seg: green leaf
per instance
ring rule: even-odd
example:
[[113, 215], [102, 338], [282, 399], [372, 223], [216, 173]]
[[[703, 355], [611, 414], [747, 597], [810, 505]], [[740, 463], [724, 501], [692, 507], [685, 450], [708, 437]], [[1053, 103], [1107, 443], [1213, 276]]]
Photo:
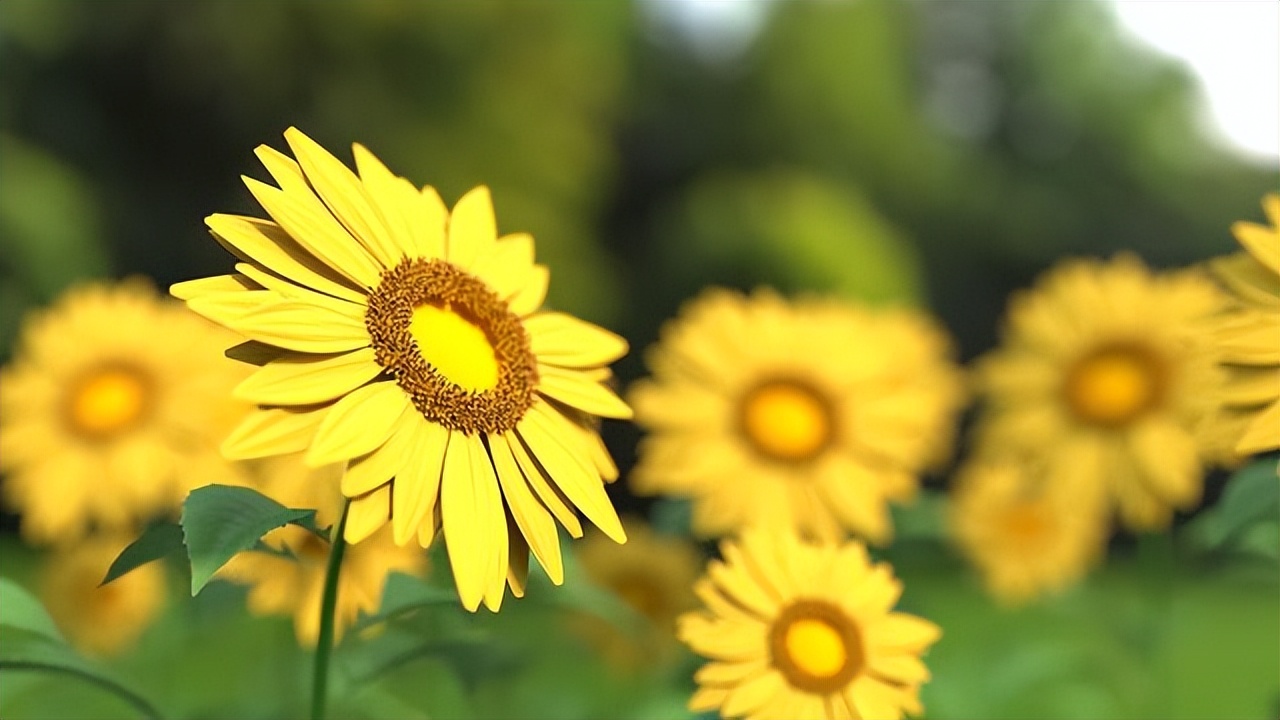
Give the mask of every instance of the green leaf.
[[181, 523], [192, 569], [191, 587], [193, 597], [210, 580], [214, 573], [239, 552], [253, 549], [267, 532], [292, 523], [315, 531], [314, 510], [288, 508], [250, 488], [218, 485], [212, 485], [192, 490], [184, 504]]
[[4, 633], [4, 641], [0, 646], [0, 670], [12, 671], [16, 670], [62, 674], [72, 676], [93, 684], [109, 692], [132, 706], [145, 718], [161, 718], [160, 712], [144, 698], [128, 688], [113, 676], [82, 658], [60, 641], [52, 639], [40, 633], [14, 629]]
[[455, 607], [460, 603], [456, 590], [451, 587], [442, 587], [429, 584], [415, 577], [399, 573], [393, 573], [388, 577], [384, 590], [381, 607], [376, 614], [364, 616], [354, 626], [351, 632], [358, 632], [368, 627], [392, 620], [419, 609], [441, 605]]
[[62, 636], [55, 624], [44, 608], [40, 601], [15, 582], [6, 578], [0, 578], [0, 626], [22, 630], [54, 640], [62, 641]]
[[1263, 521], [1276, 521], [1280, 516], [1280, 480], [1274, 460], [1263, 460], [1240, 470], [1229, 480], [1218, 503], [1195, 522], [1192, 534], [1208, 550], [1218, 550], [1244, 536], [1255, 525]]
[[182, 527], [174, 523], [163, 523], [149, 527], [142, 535], [123, 550], [110, 567], [100, 585], [105, 585], [141, 566], [176, 552], [184, 547]]

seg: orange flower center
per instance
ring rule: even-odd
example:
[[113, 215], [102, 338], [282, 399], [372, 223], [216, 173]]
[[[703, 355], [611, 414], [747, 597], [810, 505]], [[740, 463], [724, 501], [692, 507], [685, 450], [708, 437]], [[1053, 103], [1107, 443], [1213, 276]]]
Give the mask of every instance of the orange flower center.
[[149, 383], [137, 370], [123, 366], [110, 366], [90, 371], [74, 383], [68, 399], [67, 418], [70, 426], [83, 435], [95, 439], [103, 439], [116, 435], [133, 427], [144, 417], [150, 403]]
[[833, 423], [826, 400], [813, 389], [803, 384], [787, 380], [766, 382], [747, 393], [741, 405], [740, 420], [743, 434], [759, 453], [770, 459], [786, 462], [801, 462], [813, 459], [829, 446], [833, 435]]
[[1163, 369], [1155, 356], [1144, 348], [1130, 345], [1108, 345], [1086, 355], [1075, 364], [1067, 374], [1064, 393], [1068, 406], [1079, 420], [1089, 424], [1106, 427], [1124, 426], [1160, 404], [1163, 393]]
[[862, 637], [855, 623], [839, 608], [825, 601], [801, 600], [781, 610], [770, 630], [770, 647], [772, 663], [793, 687], [808, 692], [823, 694], [837, 692], [848, 685], [865, 666], [865, 657]]

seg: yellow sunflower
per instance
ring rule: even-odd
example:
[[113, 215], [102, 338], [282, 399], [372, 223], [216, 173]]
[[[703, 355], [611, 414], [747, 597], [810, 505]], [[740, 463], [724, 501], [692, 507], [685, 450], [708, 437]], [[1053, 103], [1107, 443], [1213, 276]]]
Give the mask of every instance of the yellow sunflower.
[[[296, 526], [285, 526], [265, 535], [263, 542], [281, 553], [254, 551], [240, 553], [218, 572], [218, 577], [250, 587], [247, 599], [249, 610], [256, 615], [293, 615], [296, 638], [305, 646], [314, 647], [319, 637], [323, 591], [331, 545], [312, 533]], [[336, 639], [363, 613], [373, 614], [380, 608], [386, 580], [392, 571], [419, 576], [426, 572], [426, 555], [420, 547], [396, 545], [389, 526], [382, 527], [360, 543], [347, 547], [340, 570], [334, 628]], [[257, 480], [252, 486], [287, 507], [317, 509], [316, 522], [321, 528], [338, 524], [344, 500], [340, 489], [342, 466], [337, 464], [314, 469], [307, 467], [299, 454], [271, 458], [255, 464]]]
[[1032, 290], [1012, 299], [1002, 347], [979, 361], [978, 383], [986, 399], [977, 430], [980, 454], [1010, 453], [1032, 458], [1046, 469], [1045, 483], [1073, 489], [1085, 503], [1100, 495], [1112, 499], [1123, 521], [1134, 529], [1167, 527], [1174, 509], [1188, 509], [1199, 501], [1202, 490], [1202, 461], [1213, 451], [1205, 433], [1215, 413], [1224, 378], [1210, 333], [1214, 317], [1220, 313], [1225, 299], [1208, 278], [1189, 272], [1153, 275], [1135, 256], [1123, 254], [1110, 261], [1067, 261], [1045, 274]]
[[33, 542], [73, 542], [94, 527], [109, 531], [134, 531], [141, 520], [175, 509], [190, 488], [213, 482], [233, 482], [240, 471], [218, 454], [218, 443], [250, 406], [230, 398], [231, 389], [248, 374], [221, 354], [231, 335], [157, 293], [147, 281], [135, 279], [116, 284], [92, 283], [69, 290], [53, 307], [30, 316], [22, 329], [13, 361], [0, 374], [0, 470], [5, 471], [4, 498], [22, 514], [22, 536]]
[[639, 518], [629, 518], [624, 521], [628, 542], [620, 547], [599, 533], [589, 533], [578, 548], [577, 557], [585, 573], [594, 584], [611, 592], [652, 623], [655, 633], [636, 641], [620, 633], [613, 626], [593, 617], [583, 619], [582, 630], [614, 665], [628, 668], [651, 666], [655, 660], [668, 659], [674, 646], [671, 638], [679, 615], [696, 607], [697, 601], [691, 588], [701, 571], [702, 559], [698, 551], [686, 538], [660, 535]]
[[498, 237], [489, 190], [480, 186], [461, 198], [450, 213], [432, 187], [418, 188], [396, 176], [362, 146], [354, 146], [358, 176], [297, 129], [284, 133], [297, 161], [263, 145], [256, 153], [279, 186], [244, 180], [271, 220], [215, 214], [206, 220], [215, 237], [242, 260], [235, 274], [180, 283], [171, 289], [193, 309], [254, 341], [238, 353], [264, 365], [236, 389], [237, 396], [260, 406], [226, 439], [224, 454], [241, 459], [304, 451], [311, 466], [348, 462], [341, 490], [352, 502], [346, 540], [357, 543], [390, 521], [396, 543], [430, 544], [441, 525], [462, 603], [498, 609], [507, 583], [521, 593], [529, 548], [557, 584], [563, 576], [555, 519], [577, 537], [582, 533], [575, 507], [618, 543], [626, 538], [603, 485], [617, 474], [589, 416], [628, 418], [632, 411], [608, 387], [610, 363], [626, 353], [627, 343], [618, 336], [565, 314], [542, 310], [549, 271], [534, 262], [534, 240], [524, 233]]
[[748, 525], [766, 523], [822, 539], [840, 538], [846, 527], [875, 542], [887, 541], [892, 532], [886, 502], [911, 499], [918, 486], [917, 474], [931, 461], [943, 457], [950, 446], [954, 414], [962, 400], [960, 374], [948, 359], [948, 343], [942, 332], [922, 314], [904, 310], [873, 311], [832, 301], [812, 300], [789, 302], [764, 289], [748, 297], [724, 290], [707, 290], [664, 327], [660, 343], [646, 356], [654, 378], [638, 382], [629, 394], [639, 423], [652, 433], [642, 443], [631, 483], [642, 494], [668, 493], [693, 498], [694, 530], [703, 535], [728, 534]]
[[1280, 195], [1270, 194], [1262, 201], [1270, 226], [1239, 221], [1231, 229], [1247, 252], [1217, 259], [1209, 267], [1237, 300], [1238, 306], [1221, 323], [1219, 333], [1225, 362], [1229, 364], [1230, 376], [1226, 389], [1225, 402], [1229, 409], [1230, 434], [1235, 443], [1233, 449], [1242, 454], [1256, 453], [1280, 447]]
[[1041, 475], [1026, 463], [1007, 459], [978, 462], [957, 473], [957, 485], [951, 498], [951, 531], [962, 551], [978, 568], [989, 591], [999, 600], [1011, 605], [1022, 604], [1043, 594], [1063, 589], [1083, 577], [1102, 555], [1107, 537], [1108, 519], [1099, 502], [1082, 502], [1076, 490], [1039, 482]]
[[726, 541], [720, 546], [726, 562], [712, 561], [707, 576], [694, 587], [707, 609], [680, 617], [678, 636], [696, 652], [711, 660], [694, 675], [700, 686], [688, 704], [695, 713], [718, 709], [722, 716], [760, 719], [819, 720], [867, 719], [888, 720], [922, 712], [918, 688], [931, 677], [920, 657], [941, 635], [937, 625], [916, 616], [891, 611], [901, 595], [901, 585], [886, 563], [872, 564], [862, 543], [807, 545], [792, 535], [747, 531], [740, 541]]
[[132, 538], [112, 535], [105, 537], [91, 537], [76, 545], [59, 548], [46, 561], [40, 581], [40, 596], [55, 623], [70, 643], [86, 655], [111, 656], [127, 650], [149, 625], [163, 607], [166, 596], [165, 574], [162, 563], [149, 563], [104, 586], [99, 586], [112, 563]]

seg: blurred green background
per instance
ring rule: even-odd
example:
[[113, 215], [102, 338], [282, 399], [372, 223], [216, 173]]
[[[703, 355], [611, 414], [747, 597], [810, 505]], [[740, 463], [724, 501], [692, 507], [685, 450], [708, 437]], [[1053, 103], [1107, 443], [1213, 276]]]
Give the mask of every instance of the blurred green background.
[[[262, 142], [283, 149], [282, 130], [295, 124], [346, 161], [351, 142], [363, 142], [399, 174], [437, 187], [449, 203], [478, 183], [492, 186], [501, 231], [530, 231], [553, 274], [549, 304], [612, 328], [630, 339], [634, 352], [616, 367], [623, 384], [643, 375], [641, 352], [682, 302], [708, 284], [828, 292], [873, 302], [922, 304], [935, 312], [955, 336], [960, 359], [992, 347], [1006, 297], [1061, 257], [1133, 250], [1158, 268], [1183, 265], [1235, 250], [1230, 223], [1260, 217], [1259, 198], [1277, 187], [1277, 162], [1245, 159], [1204, 139], [1189, 71], [1124, 37], [1108, 6], [1097, 2], [970, 2], [945, 0], [753, 3], [712, 32], [689, 22], [676, 0], [463, 2], [127, 1], [3, 0], [0, 4], [0, 360], [9, 360], [21, 317], [78, 279], [145, 274], [160, 284], [229, 271], [231, 260], [207, 235], [201, 219], [212, 212], [260, 213], [237, 176], [265, 177], [251, 151]], [[1067, 601], [1011, 615], [994, 610], [948, 552], [925, 532], [890, 551], [907, 583], [907, 604], [946, 627], [925, 699], [931, 717], [1189, 717], [1275, 717], [1280, 673], [1280, 608], [1274, 551], [1201, 555], [1150, 588], [1150, 559], [1122, 537], [1102, 577]], [[511, 698], [437, 712], [596, 717], [635, 691], [588, 679], [592, 666], [580, 661], [582, 676], [534, 669], [509, 676]], [[679, 717], [689, 679], [673, 671], [617, 717]], [[637, 430], [609, 422], [604, 433], [624, 472], [632, 463]], [[5, 515], [6, 574], [26, 572]], [[619, 486], [612, 491], [623, 508], [649, 509]], [[451, 679], [443, 696], [467, 697], [467, 684]], [[246, 629], [241, 655], [266, 641]], [[605, 700], [572, 698], [587, 685]]]

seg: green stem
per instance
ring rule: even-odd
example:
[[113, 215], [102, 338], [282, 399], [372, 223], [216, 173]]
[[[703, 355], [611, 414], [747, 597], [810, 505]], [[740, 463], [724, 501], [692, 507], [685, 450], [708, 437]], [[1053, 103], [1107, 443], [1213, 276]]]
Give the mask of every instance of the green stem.
[[318, 642], [315, 652], [311, 719], [316, 720], [323, 720], [325, 713], [329, 661], [333, 644], [334, 628], [340, 570], [346, 546], [344, 535], [350, 502], [346, 499], [332, 544], [326, 574], [322, 601], [321, 620]]
[[147, 720], [158, 720], [162, 717], [159, 711], [141, 696], [106, 678], [65, 665], [35, 661], [4, 660], [0, 662], [0, 669], [34, 671], [67, 674], [96, 685], [108, 691], [134, 707]]

